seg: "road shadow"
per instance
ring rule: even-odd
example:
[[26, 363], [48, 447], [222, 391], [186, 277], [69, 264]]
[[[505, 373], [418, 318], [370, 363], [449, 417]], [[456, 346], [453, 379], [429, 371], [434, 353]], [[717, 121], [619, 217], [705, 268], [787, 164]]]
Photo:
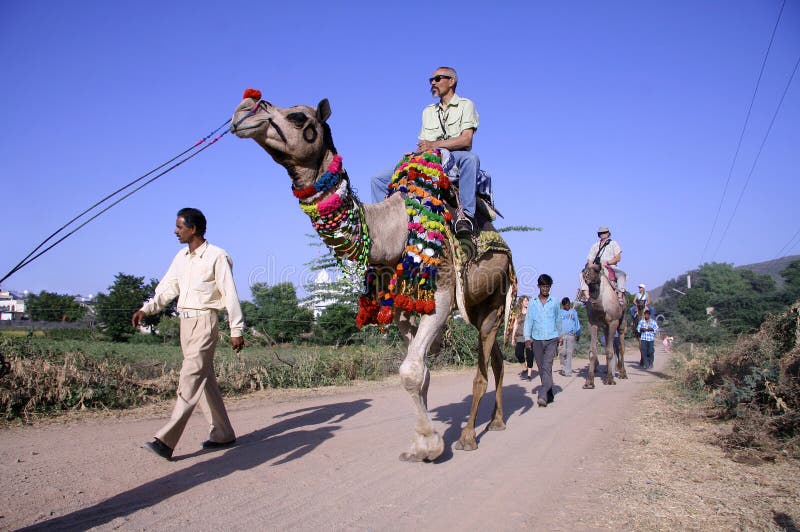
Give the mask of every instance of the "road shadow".
[[[462, 425], [467, 421], [473, 396], [469, 393], [462, 401], [438, 407], [430, 411], [433, 420], [447, 424], [447, 428], [443, 435], [445, 446], [444, 452], [433, 463], [437, 464], [446, 462], [454, 456], [453, 445], [461, 436]], [[505, 384], [503, 388], [503, 420], [507, 423], [509, 418], [517, 412], [521, 415], [530, 410], [534, 405], [534, 401], [524, 385], [516, 384]], [[494, 410], [496, 391], [492, 390], [485, 393], [479, 405], [475, 423], [476, 428], [490, 421]], [[489, 430], [485, 427], [480, 432], [476, 432], [476, 441], [480, 444], [481, 437]]]
[[[239, 437], [235, 446], [220, 454], [216, 451], [203, 451], [178, 457], [177, 461], [201, 454], [216, 454], [213, 458], [195, 464], [112, 497], [87, 508], [29, 526], [19, 530], [83, 530], [99, 526], [156, 504], [201, 484], [227, 476], [235, 472], [248, 470], [278, 458], [274, 465], [284, 464], [307, 454], [332, 437], [342, 426], [338, 424], [370, 407], [369, 398], [354, 401], [311, 407], [285, 413], [275, 417], [286, 418], [269, 426]], [[143, 449], [144, 458], [160, 460]]]

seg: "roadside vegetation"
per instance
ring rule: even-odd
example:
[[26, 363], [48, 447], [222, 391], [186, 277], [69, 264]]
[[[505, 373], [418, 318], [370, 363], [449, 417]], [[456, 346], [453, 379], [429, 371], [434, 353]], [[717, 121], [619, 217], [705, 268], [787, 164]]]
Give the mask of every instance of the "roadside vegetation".
[[[716, 264], [705, 265], [692, 276], [699, 282], [686, 293], [686, 299], [670, 296], [669, 307], [671, 331], [678, 339], [674, 370], [679, 392], [707, 417], [724, 423], [727, 428], [716, 440], [731, 456], [741, 460], [774, 460], [781, 457], [800, 458], [800, 315], [800, 261], [793, 261], [782, 273], [783, 287], [780, 291], [771, 277]], [[680, 287], [680, 278], [670, 283]]]

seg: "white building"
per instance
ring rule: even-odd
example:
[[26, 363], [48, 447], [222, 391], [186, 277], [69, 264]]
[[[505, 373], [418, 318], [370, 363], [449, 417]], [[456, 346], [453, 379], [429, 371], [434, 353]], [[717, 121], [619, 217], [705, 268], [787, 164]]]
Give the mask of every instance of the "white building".
[[22, 318], [26, 310], [25, 301], [24, 296], [7, 291], [0, 291], [0, 320], [17, 320]]

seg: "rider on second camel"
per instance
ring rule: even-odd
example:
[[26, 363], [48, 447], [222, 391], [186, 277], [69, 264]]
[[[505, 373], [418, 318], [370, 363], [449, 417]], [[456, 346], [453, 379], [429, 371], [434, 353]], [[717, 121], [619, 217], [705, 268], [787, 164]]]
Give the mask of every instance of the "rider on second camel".
[[[476, 194], [480, 169], [480, 159], [471, 151], [473, 138], [479, 124], [479, 118], [474, 104], [471, 100], [458, 96], [455, 92], [458, 81], [458, 76], [455, 70], [449, 67], [438, 67], [429, 79], [431, 95], [439, 98], [439, 102], [431, 104], [423, 109], [422, 118], [422, 127], [418, 137], [417, 150], [422, 151], [441, 148], [449, 150], [459, 171], [458, 183], [460, 208], [454, 224], [456, 235], [460, 237], [472, 235], [475, 231]], [[373, 176], [371, 185], [373, 202], [383, 201], [394, 169]]]
[[[618, 298], [621, 305], [624, 305], [625, 299], [625, 287], [626, 273], [617, 267], [621, 259], [622, 249], [620, 245], [615, 241], [611, 239], [611, 234], [608, 226], [602, 226], [598, 228], [597, 233], [599, 240], [592, 245], [588, 253], [586, 265], [597, 264], [605, 271], [600, 273], [610, 276], [608, 270], [612, 270], [615, 279]], [[580, 289], [582, 301], [588, 301], [589, 297], [589, 289], [584, 278], [580, 274]]]

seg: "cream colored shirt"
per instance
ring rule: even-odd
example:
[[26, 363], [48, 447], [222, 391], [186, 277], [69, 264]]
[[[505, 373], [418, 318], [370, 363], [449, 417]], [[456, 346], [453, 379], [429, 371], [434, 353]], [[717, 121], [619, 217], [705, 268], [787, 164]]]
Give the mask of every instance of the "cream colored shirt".
[[441, 103], [431, 104], [423, 109], [422, 118], [422, 127], [418, 139], [431, 142], [457, 137], [466, 129], [477, 129], [479, 124], [479, 116], [472, 101], [454, 94], [448, 104], [442, 108]]
[[[623, 252], [620, 246], [613, 238], [604, 249], [600, 257], [601, 262], [612, 260], [617, 254]], [[593, 262], [598, 252], [600, 246], [600, 242], [599, 240], [592, 245], [592, 246], [587, 257], [587, 262]]]
[[232, 275], [232, 261], [225, 250], [205, 242], [192, 252], [187, 247], [178, 252], [165, 275], [155, 288], [155, 296], [144, 304], [141, 309], [146, 314], [153, 314], [164, 308], [177, 296], [178, 311], [197, 310], [218, 310], [227, 309], [232, 337], [240, 337], [243, 333], [243, 317], [237, 292]]

